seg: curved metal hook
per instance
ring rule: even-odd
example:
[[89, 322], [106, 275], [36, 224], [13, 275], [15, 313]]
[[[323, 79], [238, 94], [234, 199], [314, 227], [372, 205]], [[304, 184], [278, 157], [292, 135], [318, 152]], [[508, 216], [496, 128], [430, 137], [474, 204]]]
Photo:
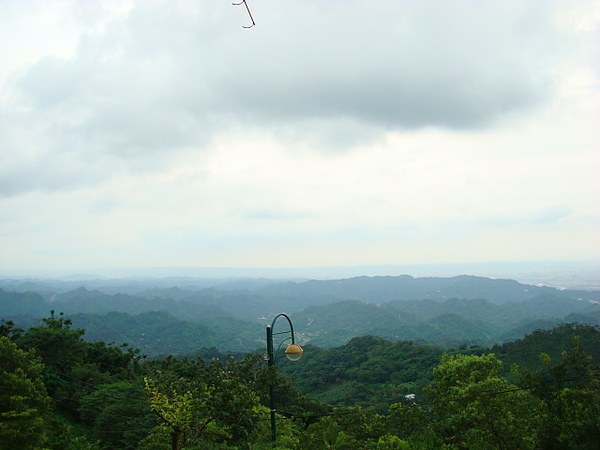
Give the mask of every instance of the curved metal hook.
[[248, 26], [244, 26], [242, 27], [248, 29], [254, 26], [255, 26], [255, 22], [249, 8], [247, 3], [246, 0], [243, 0], [239, 3], [232, 3], [232, 5], [237, 6], [244, 4], [246, 8], [250, 18], [252, 22], [252, 25]]

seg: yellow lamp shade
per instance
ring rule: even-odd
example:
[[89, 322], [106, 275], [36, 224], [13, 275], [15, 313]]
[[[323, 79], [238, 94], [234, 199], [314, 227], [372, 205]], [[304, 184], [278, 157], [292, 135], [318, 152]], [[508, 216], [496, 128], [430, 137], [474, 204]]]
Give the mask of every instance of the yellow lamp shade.
[[299, 345], [295, 344], [291, 344], [286, 348], [285, 353], [287, 358], [292, 361], [296, 361], [300, 359], [302, 355], [303, 351], [303, 350]]

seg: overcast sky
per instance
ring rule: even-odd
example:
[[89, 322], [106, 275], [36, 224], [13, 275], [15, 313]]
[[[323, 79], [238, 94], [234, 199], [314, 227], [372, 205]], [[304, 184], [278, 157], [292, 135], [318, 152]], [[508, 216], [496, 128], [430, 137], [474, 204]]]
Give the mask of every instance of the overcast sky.
[[0, 0], [0, 275], [94, 271], [100, 268], [202, 267], [295, 267], [600, 259], [600, 2], [565, 0], [396, 0], [371, 2], [354, 0], [247, 0], [257, 26], [253, 26], [245, 8], [224, 0], [138, 1]]

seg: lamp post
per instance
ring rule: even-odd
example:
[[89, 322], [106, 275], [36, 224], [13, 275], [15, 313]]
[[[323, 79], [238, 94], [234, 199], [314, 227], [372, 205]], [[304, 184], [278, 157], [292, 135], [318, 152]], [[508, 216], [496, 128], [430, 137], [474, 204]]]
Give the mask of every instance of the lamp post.
[[[295, 339], [292, 321], [287, 314], [281, 313], [276, 315], [271, 324], [266, 326], [267, 344], [267, 354], [268, 366], [275, 366], [275, 356], [284, 342], [291, 340], [285, 351], [286, 357], [292, 361], [298, 361], [302, 355], [303, 351], [301, 347], [295, 343]], [[271, 430], [271, 435], [273, 444], [276, 440], [276, 413], [274, 393], [274, 383], [271, 379], [270, 390], [270, 408]], [[273, 330], [275, 323], [279, 317], [284, 317], [287, 321], [289, 325], [289, 330], [277, 333], [273, 333]], [[275, 352], [274, 349], [273, 336], [282, 335], [284, 334], [289, 334], [289, 336], [283, 339]]]

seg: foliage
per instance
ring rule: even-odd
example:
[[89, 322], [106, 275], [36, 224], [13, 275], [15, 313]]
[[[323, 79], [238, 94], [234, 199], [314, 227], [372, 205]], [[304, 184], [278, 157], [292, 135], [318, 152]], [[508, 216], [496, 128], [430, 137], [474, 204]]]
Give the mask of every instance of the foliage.
[[[187, 368], [185, 364], [171, 360], [162, 365], [162, 370], [154, 370], [145, 381], [146, 390], [149, 396], [151, 409], [159, 418], [160, 424], [152, 433], [157, 436], [169, 435], [173, 449], [178, 449], [190, 445], [227, 444], [246, 445], [256, 428], [260, 410], [259, 396], [253, 385], [256, 379], [254, 371], [257, 359], [250, 357], [238, 364], [232, 359], [221, 361], [214, 361], [208, 366], [192, 362]], [[182, 376], [182, 372], [186, 372], [192, 376]]]
[[402, 401], [406, 395], [414, 394], [422, 398], [421, 389], [432, 380], [432, 370], [439, 362], [444, 352], [443, 348], [427, 345], [420, 345], [403, 341], [395, 343], [371, 336], [356, 337], [344, 346], [325, 350], [310, 346], [306, 347], [305, 356], [299, 361], [293, 363], [281, 362], [281, 371], [295, 380], [302, 391], [310, 394], [322, 401], [336, 406], [374, 406], [379, 411], [385, 411], [390, 404]]
[[416, 435], [422, 435], [426, 430], [431, 422], [431, 418], [427, 412], [420, 406], [415, 403], [406, 401], [401, 403], [392, 404], [386, 417], [386, 430], [391, 435], [406, 439]]
[[85, 344], [81, 338], [86, 332], [82, 329], [71, 329], [72, 321], [64, 317], [63, 312], [57, 317], [52, 309], [49, 317], [43, 319], [44, 325], [31, 328], [18, 340], [18, 344], [22, 347], [27, 348], [34, 348], [46, 366], [49, 366], [61, 372], [68, 372], [73, 366], [82, 362], [85, 354]]
[[24, 330], [16, 327], [12, 320], [7, 320], [1, 319], [0, 324], [0, 336], [8, 337], [14, 340], [18, 339], [21, 335]]
[[581, 350], [581, 336], [576, 336], [571, 350], [563, 352], [559, 362], [554, 362], [549, 355], [542, 353], [540, 358], [544, 366], [543, 370], [520, 369], [516, 366], [512, 369], [516, 374], [520, 386], [530, 391], [539, 401], [546, 419], [541, 430], [541, 440], [544, 448], [575, 448], [579, 449], [598, 448], [598, 436], [600, 436], [600, 372], [592, 367], [592, 357]]
[[224, 317], [222, 311], [215, 315], [200, 316], [182, 313], [178, 315], [164, 308], [170, 304], [166, 303], [161, 310], [141, 312], [137, 314], [113, 311], [105, 314], [75, 314], [71, 316], [73, 322], [86, 329], [87, 339], [93, 341], [97, 340], [127, 342], [138, 348], [145, 354], [152, 356], [189, 353], [204, 347], [218, 347], [224, 351], [231, 350], [249, 352], [257, 347], [257, 338], [263, 330], [258, 324], [233, 318], [229, 316]]
[[405, 441], [394, 435], [384, 435], [379, 438], [376, 449], [381, 450], [410, 450], [411, 446]]
[[538, 371], [546, 370], [546, 366], [539, 355], [543, 353], [549, 355], [551, 359], [558, 359], [562, 357], [563, 352], [572, 349], [574, 339], [579, 335], [580, 349], [590, 356], [594, 365], [600, 366], [600, 326], [595, 326], [572, 323], [567, 323], [548, 330], [538, 329], [517, 340], [501, 345], [495, 345], [492, 349], [505, 364], [505, 370], [510, 369], [513, 364]]
[[3, 448], [21, 449], [38, 448], [44, 444], [46, 440], [45, 426], [47, 421], [50, 403], [42, 378], [42, 365], [31, 350], [27, 351], [20, 350], [11, 340], [4, 336], [0, 336], [0, 442]]
[[331, 415], [326, 416], [317, 422], [309, 426], [297, 445], [297, 450], [309, 450], [318, 448], [355, 450], [375, 448], [383, 434], [384, 426], [384, 417], [371, 410], [367, 410], [360, 408], [344, 408], [335, 410]]
[[48, 439], [47, 448], [54, 450], [104, 450], [101, 440], [87, 435], [86, 430], [71, 422], [62, 415], [54, 413], [50, 418], [47, 428]]
[[529, 393], [515, 388], [502, 377], [502, 363], [492, 354], [478, 356], [468, 355], [444, 356], [440, 364], [434, 371], [434, 383], [426, 389], [432, 411], [440, 422], [440, 430], [448, 443], [457, 445], [465, 445], [469, 448], [536, 448], [538, 440], [536, 432], [539, 426], [539, 409], [537, 404]]
[[43, 319], [44, 325], [31, 328], [16, 341], [20, 347], [34, 350], [44, 364], [44, 382], [55, 404], [58, 408], [71, 414], [78, 414], [78, 404], [81, 398], [88, 394], [95, 384], [109, 383], [119, 377], [125, 377], [136, 372], [138, 360], [136, 351], [132, 349], [123, 352], [124, 347], [119, 348], [103, 342], [88, 343], [81, 338], [86, 331], [82, 329], [71, 329], [72, 322], [61, 313], [57, 317], [52, 310], [49, 318]]
[[150, 405], [141, 384], [137, 378], [130, 381], [123, 381], [103, 385], [82, 398], [78, 410], [84, 423], [90, 427], [90, 435], [97, 439], [110, 448], [129, 449], [136, 449], [139, 442], [148, 435], [156, 423], [150, 409]]
[[[43, 448], [67, 450], [149, 449], [304, 449], [337, 448], [361, 450], [455, 448], [596, 448], [600, 431], [600, 379], [598, 373], [599, 327], [564, 325], [553, 330], [537, 331], [515, 343], [496, 346], [492, 355], [480, 347], [450, 349], [404, 341], [393, 342], [374, 336], [357, 337], [337, 348], [323, 349], [307, 345], [303, 359], [293, 363], [283, 359], [270, 368], [259, 355], [224, 356], [214, 348], [197, 352], [195, 358], [169, 357], [147, 361], [128, 346], [84, 341], [84, 329], [74, 328], [70, 319], [53, 313], [40, 324], [17, 337], [8, 322], [1, 340], [0, 411], [18, 425], [19, 437], [2, 417], [0, 447], [11, 440], [30, 435], [29, 445], [19, 441], [7, 448]], [[277, 440], [274, 447], [270, 443], [269, 385], [273, 383], [277, 416]], [[507, 373], [502, 361], [513, 364], [512, 373]]]

